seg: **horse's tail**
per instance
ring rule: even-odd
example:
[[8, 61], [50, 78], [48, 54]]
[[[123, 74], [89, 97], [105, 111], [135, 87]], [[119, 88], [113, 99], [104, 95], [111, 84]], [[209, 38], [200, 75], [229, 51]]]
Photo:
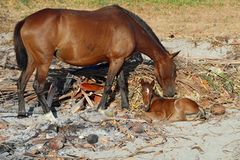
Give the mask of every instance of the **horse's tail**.
[[23, 21], [19, 21], [16, 25], [14, 31], [13, 40], [14, 44], [14, 48], [16, 56], [16, 60], [19, 68], [24, 71], [25, 70], [26, 70], [28, 59], [28, 58], [27, 54], [26, 49], [22, 41], [22, 39], [20, 33], [22, 27], [25, 21], [26, 20], [21, 20]]

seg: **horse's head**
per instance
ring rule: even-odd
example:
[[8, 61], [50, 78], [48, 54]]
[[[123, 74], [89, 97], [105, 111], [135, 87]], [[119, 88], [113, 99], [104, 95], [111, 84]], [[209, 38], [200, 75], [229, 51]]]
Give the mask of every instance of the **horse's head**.
[[175, 88], [176, 70], [176, 66], [174, 62], [174, 57], [177, 56], [180, 51], [177, 52], [172, 54], [168, 54], [163, 58], [159, 58], [155, 63], [155, 75], [157, 79], [158, 82], [162, 88], [163, 92], [163, 96], [169, 97], [173, 97], [174, 96], [176, 92]]
[[153, 91], [154, 93], [153, 89], [154, 85], [154, 81], [151, 82], [151, 83], [143, 81], [143, 80], [140, 81], [142, 88], [141, 92], [143, 99], [144, 107], [145, 111], [149, 111], [151, 103], [151, 100], [153, 96]]

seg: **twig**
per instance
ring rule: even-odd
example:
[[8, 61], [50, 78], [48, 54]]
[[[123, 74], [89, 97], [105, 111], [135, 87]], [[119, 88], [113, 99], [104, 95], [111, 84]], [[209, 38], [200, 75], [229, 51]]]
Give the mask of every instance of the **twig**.
[[140, 119], [136, 119], [122, 118], [115, 118], [117, 117], [109, 118], [111, 117], [101, 120], [103, 121], [109, 121], [113, 120], [118, 121], [126, 121], [137, 122], [144, 123], [148, 123], [148, 121]]
[[[208, 59], [206, 60], [197, 62], [197, 63], [202, 64], [208, 63], [213, 64], [222, 64], [220, 65], [228, 64], [239, 65], [240, 63], [240, 61], [238, 60], [220, 60], [222, 59], [218, 60]], [[193, 60], [197, 60], [199, 59], [195, 59]], [[201, 60], [200, 58], [199, 60]]]
[[28, 102], [32, 100], [37, 98], [37, 95], [35, 94], [33, 94], [26, 97], [26, 102]]
[[148, 123], [148, 121], [139, 119], [135, 119], [121, 118], [111, 117], [113, 118], [109, 117], [104, 119], [99, 122], [95, 121], [88, 120], [88, 119], [80, 115], [79, 116], [80, 118], [87, 122], [94, 123], [102, 123], [108, 121], [126, 121], [137, 122], [144, 123]]
[[168, 140], [164, 137], [162, 141], [162, 142], [154, 144], [150, 144], [145, 146], [143, 146], [139, 148], [137, 148], [137, 150], [133, 153], [128, 156], [129, 157], [133, 157], [139, 154], [145, 154], [155, 152], [153, 151], [141, 151], [144, 149], [150, 147], [157, 147], [157, 146], [165, 144], [167, 141]]
[[80, 115], [79, 116], [80, 118], [87, 122], [94, 123], [95, 123], [99, 124], [100, 122], [88, 120], [88, 119]]
[[85, 98], [83, 96], [77, 103], [73, 105], [71, 109], [72, 113], [74, 113], [85, 108], [84, 106], [84, 102]]
[[45, 156], [41, 155], [37, 155], [29, 152], [25, 152], [24, 155], [27, 156], [32, 157], [38, 159], [69, 159], [73, 158], [73, 157], [78, 159], [79, 160], [86, 160], [89, 159], [85, 157], [73, 156], [75, 155], [66, 154], [69, 156], [55, 156], [43, 155]]
[[70, 92], [69, 92], [66, 94], [59, 97], [58, 100], [60, 100], [70, 97], [72, 97], [73, 91], [72, 91]]
[[179, 82], [183, 84], [188, 86], [194, 90], [198, 91], [196, 90], [198, 89], [196, 89], [191, 85], [186, 82], [185, 82], [181, 80], [177, 80], [177, 82]]
[[51, 84], [49, 91], [48, 92], [47, 103], [49, 107], [51, 107], [53, 100], [54, 97], [58, 90], [57, 85], [58, 82], [57, 79]]
[[89, 105], [92, 107], [94, 107], [94, 105], [88, 96], [85, 91], [81, 90], [83, 91], [81, 91]]

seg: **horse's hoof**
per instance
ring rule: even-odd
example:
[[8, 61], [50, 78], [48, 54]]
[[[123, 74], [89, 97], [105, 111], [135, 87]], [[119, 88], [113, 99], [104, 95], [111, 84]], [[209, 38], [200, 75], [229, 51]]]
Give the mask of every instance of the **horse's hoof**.
[[127, 109], [128, 111], [129, 107], [130, 106], [122, 106], [122, 109]]
[[28, 114], [24, 113], [26, 114], [20, 113], [22, 114], [18, 114], [17, 118], [22, 119], [23, 118], [27, 118], [28, 116]]
[[44, 114], [45, 119], [51, 122], [52, 123], [58, 124], [57, 123], [59, 122], [57, 120], [51, 111], [49, 112]]
[[103, 105], [99, 105], [97, 108], [98, 111], [99, 109], [102, 110], [106, 110], [107, 108], [107, 106]]

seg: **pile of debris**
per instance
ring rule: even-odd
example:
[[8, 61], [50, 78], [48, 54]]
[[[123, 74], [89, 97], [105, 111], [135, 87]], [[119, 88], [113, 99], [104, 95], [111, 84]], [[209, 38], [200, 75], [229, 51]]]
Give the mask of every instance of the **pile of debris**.
[[[25, 119], [17, 119], [17, 92], [16, 83], [20, 73], [17, 69], [13, 56], [7, 57], [0, 69], [0, 97], [1, 113], [0, 129], [1, 133], [0, 140], [0, 159], [29, 158], [53, 158], [57, 159], [72, 158], [84, 159], [91, 158], [114, 158], [118, 157], [124, 159], [130, 157], [155, 154], [162, 155], [164, 146], [173, 145], [178, 142], [171, 143], [172, 139], [186, 140], [196, 136], [196, 134], [188, 136], [195, 128], [196, 132], [205, 127], [214, 128], [215, 124], [224, 119], [228, 119], [228, 114], [218, 117], [211, 118], [212, 124], [197, 122], [186, 127], [184, 123], [169, 124], [165, 122], [160, 123], [156, 126], [136, 117], [141, 112], [142, 101], [140, 79], [151, 81], [156, 80], [153, 72], [154, 66], [152, 61], [144, 60], [142, 64], [136, 63], [126, 63], [124, 67], [125, 77], [128, 81], [128, 85], [130, 106], [130, 110], [120, 110], [120, 96], [118, 93], [118, 87], [115, 81], [112, 88], [113, 92], [109, 109], [103, 114], [95, 111], [101, 97], [107, 73], [108, 65], [104, 64], [83, 68], [78, 68], [70, 67], [65, 64], [60, 64], [61, 68], [57, 66], [58, 62], [54, 61], [49, 72], [48, 82], [46, 85], [46, 92], [48, 103], [57, 111], [58, 117], [58, 124], [51, 124], [45, 119], [41, 109], [38, 104], [37, 98], [32, 86], [34, 80], [34, 76], [31, 77], [25, 92], [25, 99], [28, 109], [34, 108], [32, 116]], [[240, 65], [234, 61], [229, 60], [224, 62], [211, 60], [199, 60], [191, 61], [181, 58], [176, 59], [177, 67], [177, 75], [176, 83], [178, 92], [177, 97], [187, 97], [196, 101], [207, 110], [211, 108], [211, 112], [215, 114], [224, 114], [226, 109], [234, 108], [239, 110], [240, 96]], [[187, 128], [188, 129], [184, 136], [180, 137], [173, 134], [169, 136], [172, 130], [180, 130], [185, 127], [181, 133]], [[161, 87], [156, 82], [155, 89], [159, 95], [162, 95]], [[191, 150], [203, 150], [194, 142], [194, 138], [191, 143], [194, 143]], [[204, 136], [209, 133], [208, 129], [201, 132]], [[238, 115], [238, 112], [233, 112], [232, 115]], [[225, 127], [229, 127], [228, 123], [224, 123]], [[235, 124], [240, 124], [237, 120]], [[13, 52], [12, 48], [9, 53]]]
[[[177, 97], [188, 97], [198, 102], [205, 108], [209, 108], [213, 105], [217, 104], [226, 105], [231, 104], [231, 107], [235, 106], [239, 103], [240, 89], [240, 78], [239, 65], [235, 64], [218, 64], [217, 61], [193, 62], [188, 62], [180, 59], [176, 61], [178, 68], [176, 81], [178, 94]], [[103, 65], [98, 68], [98, 66], [88, 68], [89, 69], [83, 68], [82, 69], [74, 68], [67, 69], [63, 74], [59, 74], [55, 70], [51, 70], [50, 73], [49, 83], [45, 86], [49, 86], [45, 89], [49, 89], [48, 96], [49, 104], [61, 104], [75, 101], [79, 108], [79, 109], [83, 109], [86, 103], [87, 104], [92, 107], [96, 106], [101, 98], [101, 94], [103, 90], [105, 79], [106, 79], [107, 65]], [[140, 85], [139, 83], [141, 79], [150, 80], [156, 80], [153, 73], [154, 65], [149, 61], [136, 66], [128, 65], [124, 67], [125, 76], [128, 80], [129, 95], [130, 105], [131, 109], [138, 109], [142, 102], [140, 91]], [[0, 101], [1, 104], [7, 104], [8, 101], [17, 102], [16, 81], [18, 77], [16, 75], [13, 79], [5, 78], [0, 85], [1, 96]], [[33, 78], [32, 78], [27, 86], [25, 96], [27, 103], [33, 103], [37, 101], [36, 96], [32, 88]], [[114, 99], [118, 106], [120, 106], [120, 95], [114, 95]], [[160, 96], [162, 93], [160, 86], [156, 83], [155, 89]], [[117, 93], [118, 88], [114, 82], [113, 88], [113, 92]], [[19, 74], [13, 73], [17, 75]]]

